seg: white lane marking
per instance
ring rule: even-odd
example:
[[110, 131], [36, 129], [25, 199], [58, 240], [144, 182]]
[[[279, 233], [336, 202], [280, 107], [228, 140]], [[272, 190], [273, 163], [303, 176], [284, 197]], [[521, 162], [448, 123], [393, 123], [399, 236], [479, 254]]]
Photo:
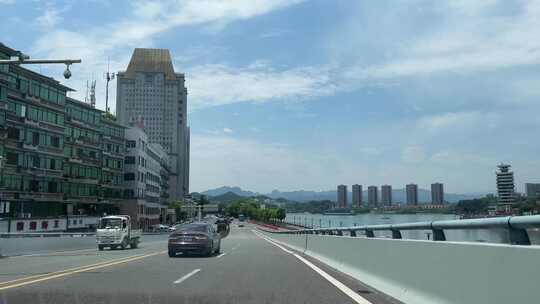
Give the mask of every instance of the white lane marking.
[[284, 251], [290, 254], [294, 254], [294, 252], [287, 249], [276, 242], [270, 239], [256, 231], [253, 231], [254, 233], [265, 240], [278, 247]]
[[270, 243], [278, 247], [286, 252], [291, 254], [301, 261], [328, 281], [337, 288], [348, 296], [357, 303], [362, 304], [373, 304], [366, 299], [358, 294], [353, 290], [333, 277], [329, 274], [312, 263], [301, 256], [285, 248], [277, 243], [273, 240], [253, 230], [252, 230], [255, 234]]
[[221, 254], [216, 257], [216, 258], [220, 258], [227, 254], [228, 253], [221, 253]]
[[364, 304], [372, 304], [368, 300], [364, 298], [348, 287], [318, 267], [307, 260], [301, 256], [295, 253], [294, 256], [311, 268], [320, 275], [352, 299], [357, 303]]
[[202, 269], [196, 269], [183, 276], [177, 280], [172, 283], [177, 284], [181, 283], [197, 273]]

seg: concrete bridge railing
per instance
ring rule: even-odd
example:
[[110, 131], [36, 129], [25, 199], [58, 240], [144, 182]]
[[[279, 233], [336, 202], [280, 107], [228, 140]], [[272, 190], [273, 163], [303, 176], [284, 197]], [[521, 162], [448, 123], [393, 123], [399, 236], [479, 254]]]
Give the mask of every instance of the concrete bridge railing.
[[[346, 229], [423, 229], [428, 226], [433, 229], [463, 229], [472, 229], [501, 228], [501, 225], [512, 225], [510, 229], [522, 229], [540, 226], [536, 222], [539, 217], [513, 217], [491, 219], [446, 221], [417, 224], [379, 225], [375, 226], [314, 229], [284, 233], [263, 231], [269, 238], [318, 259], [326, 264], [352, 276], [369, 285], [406, 303], [540, 303], [540, 295], [537, 291], [540, 278], [540, 246], [532, 245], [494, 244], [485, 243], [421, 240], [409, 240], [398, 238], [379, 238], [371, 237], [366, 233], [366, 237], [355, 237], [351, 235], [338, 235], [337, 232]], [[329, 229], [336, 233], [328, 234]], [[320, 230], [327, 230], [323, 235]]]
[[431, 230], [435, 241], [446, 241], [446, 235], [445, 230], [463, 230], [486, 229], [505, 229], [508, 233], [508, 239], [511, 244], [520, 245], [531, 245], [528, 229], [535, 228], [540, 228], [540, 215], [533, 215], [531, 216], [514, 216], [491, 218], [476, 219], [456, 220], [447, 220], [420, 222], [392, 224], [369, 225], [346, 227], [333, 227], [295, 230], [281, 233], [310, 234], [335, 235], [341, 235], [345, 232], [352, 236], [357, 236], [357, 232], [363, 232], [367, 238], [375, 238], [374, 231], [390, 231], [392, 239], [402, 239], [402, 231], [413, 230]]

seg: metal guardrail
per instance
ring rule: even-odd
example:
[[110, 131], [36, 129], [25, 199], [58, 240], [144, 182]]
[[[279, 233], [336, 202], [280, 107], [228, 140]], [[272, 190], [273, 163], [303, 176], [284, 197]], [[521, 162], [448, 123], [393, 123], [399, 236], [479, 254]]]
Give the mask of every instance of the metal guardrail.
[[392, 235], [392, 239], [402, 239], [401, 231], [408, 230], [431, 230], [433, 233], [433, 241], [446, 241], [445, 230], [452, 230], [495, 229], [504, 229], [508, 230], [510, 243], [514, 245], [531, 245], [529, 235], [526, 229], [533, 228], [540, 228], [540, 215], [532, 215], [530, 216], [514, 216], [491, 218], [475, 219], [431, 221], [393, 224], [367, 225], [348, 227], [334, 227], [305, 229], [290, 231], [273, 232], [273, 233], [294, 234], [311, 234], [334, 235], [342, 236], [344, 231], [349, 232], [350, 236], [356, 237], [358, 231], [363, 231], [368, 238], [375, 238], [374, 231], [390, 231]]

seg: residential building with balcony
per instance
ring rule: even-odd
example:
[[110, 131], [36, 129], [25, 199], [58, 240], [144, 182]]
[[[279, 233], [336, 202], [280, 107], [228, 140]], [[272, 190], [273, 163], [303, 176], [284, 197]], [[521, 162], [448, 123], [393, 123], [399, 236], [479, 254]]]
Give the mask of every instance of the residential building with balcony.
[[[67, 97], [66, 93], [72, 90], [51, 78], [16, 65], [0, 65], [0, 155], [4, 161], [0, 173], [0, 198], [4, 204], [8, 204], [7, 212], [1, 213], [0, 217], [12, 218], [31, 217], [62, 217], [68, 215], [99, 215], [117, 213], [124, 194], [123, 187], [123, 164], [125, 153], [124, 127], [115, 122], [115, 117], [83, 102]], [[4, 59], [17, 54], [14, 50], [0, 43], [0, 58]]]
[[[2, 201], [10, 204], [9, 213], [0, 215], [0, 217], [10, 217], [37, 216], [66, 213], [63, 172], [66, 93], [72, 90], [53, 79], [16, 65], [0, 65], [0, 154], [3, 159], [3, 168], [0, 173], [0, 194]], [[16, 51], [0, 43], [0, 59], [6, 59], [16, 55]]]
[[119, 202], [125, 197], [124, 192], [124, 161], [126, 153], [126, 141], [125, 136], [126, 128], [115, 120], [114, 116], [108, 113], [104, 113], [101, 117], [101, 126], [102, 171], [100, 186], [103, 188], [102, 195], [107, 201], [114, 202]]

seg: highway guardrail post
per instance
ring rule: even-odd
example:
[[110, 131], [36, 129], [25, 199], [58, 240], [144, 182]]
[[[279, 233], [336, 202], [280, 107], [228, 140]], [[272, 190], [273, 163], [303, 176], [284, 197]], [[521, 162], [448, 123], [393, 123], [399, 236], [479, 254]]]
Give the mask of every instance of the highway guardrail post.
[[374, 234], [373, 230], [367, 229], [365, 231], [366, 237], [370, 238], [374, 238], [375, 237]]
[[392, 239], [402, 239], [402, 235], [400, 230], [394, 229], [391, 230], [392, 235]]

